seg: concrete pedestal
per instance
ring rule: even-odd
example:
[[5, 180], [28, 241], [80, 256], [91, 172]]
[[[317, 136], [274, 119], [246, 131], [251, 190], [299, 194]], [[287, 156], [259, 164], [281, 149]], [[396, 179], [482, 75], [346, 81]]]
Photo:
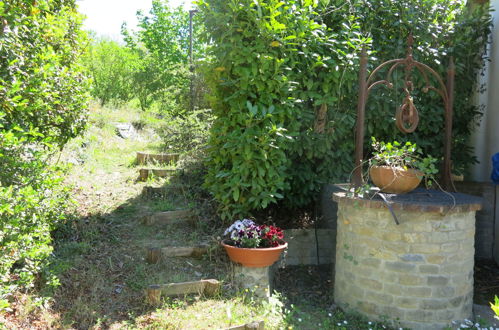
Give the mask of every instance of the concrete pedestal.
[[246, 291], [254, 297], [261, 300], [267, 300], [270, 298], [272, 287], [271, 283], [272, 273], [271, 267], [261, 267], [257, 268], [251, 267], [247, 267], [235, 264], [233, 266], [233, 280], [235, 285], [241, 290]]

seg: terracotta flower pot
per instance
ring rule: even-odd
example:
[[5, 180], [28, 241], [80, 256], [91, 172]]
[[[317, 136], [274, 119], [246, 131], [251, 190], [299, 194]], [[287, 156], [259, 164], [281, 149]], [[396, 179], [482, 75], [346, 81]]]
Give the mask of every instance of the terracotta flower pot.
[[372, 166], [370, 169], [370, 177], [374, 184], [383, 192], [388, 193], [401, 194], [409, 192], [415, 189], [420, 183], [423, 176], [422, 172], [412, 169], [393, 168], [389, 166]]
[[286, 243], [277, 247], [265, 248], [241, 248], [229, 245], [224, 242], [221, 243], [225, 249], [229, 257], [233, 262], [241, 264], [246, 267], [266, 267], [271, 265], [276, 262], [279, 258], [282, 252], [287, 248], [288, 244]]

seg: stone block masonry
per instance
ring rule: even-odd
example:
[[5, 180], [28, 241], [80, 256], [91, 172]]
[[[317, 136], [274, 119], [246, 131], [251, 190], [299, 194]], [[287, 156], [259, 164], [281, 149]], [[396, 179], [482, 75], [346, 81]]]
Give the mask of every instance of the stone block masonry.
[[258, 300], [268, 300], [271, 294], [272, 287], [271, 284], [271, 280], [272, 276], [271, 267], [247, 267], [236, 264], [233, 264], [233, 281], [236, 286], [241, 290], [245, 290], [255, 298]]
[[499, 256], [494, 255], [494, 246], [499, 246], [499, 237], [495, 237], [494, 227], [499, 220], [496, 211], [497, 188], [494, 184], [486, 182], [471, 182], [465, 181], [463, 182], [455, 182], [455, 185], [458, 191], [483, 198], [483, 206], [481, 210], [477, 212], [476, 217], [475, 251], [475, 257], [483, 259], [492, 259], [496, 257], [496, 261], [499, 260]]
[[288, 249], [281, 259], [285, 265], [307, 265], [330, 264], [333, 262], [335, 248], [334, 239], [336, 235], [336, 231], [331, 229], [288, 229], [284, 231], [285, 239], [288, 244]]
[[336, 303], [343, 308], [355, 310], [372, 319], [386, 318], [397, 321], [392, 325], [407, 327], [414, 329], [441, 329], [447, 326], [454, 320], [463, 320], [472, 316], [474, 250], [475, 220], [475, 211], [479, 206], [466, 207], [462, 205], [439, 212], [433, 207], [418, 211], [417, 205], [398, 207], [396, 213], [401, 225], [396, 225], [388, 209], [369, 200], [340, 198], [335, 195], [338, 205], [337, 238], [334, 295]]

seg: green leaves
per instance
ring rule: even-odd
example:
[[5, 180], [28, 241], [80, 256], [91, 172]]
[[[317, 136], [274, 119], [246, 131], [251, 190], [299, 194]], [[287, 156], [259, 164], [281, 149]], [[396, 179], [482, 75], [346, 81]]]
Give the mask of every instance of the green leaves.
[[85, 65], [92, 78], [92, 96], [100, 100], [102, 106], [112, 101], [119, 102], [126, 102], [132, 99], [135, 95], [137, 90], [137, 85], [133, 82], [134, 75], [140, 68], [140, 58], [138, 54], [114, 41], [103, 39], [98, 40], [93, 40], [85, 57]]
[[[314, 196], [309, 191], [317, 191], [324, 180], [320, 175], [304, 173], [313, 184], [302, 185], [301, 163], [306, 162], [307, 171], [317, 172], [312, 168], [331, 145], [331, 138], [310, 133], [316, 106], [339, 99], [335, 85], [339, 80], [357, 79], [352, 69], [348, 75], [328, 75], [326, 69], [330, 67], [338, 67], [340, 53], [348, 51], [347, 39], [356, 42], [350, 30], [341, 35], [335, 33], [336, 42], [327, 48], [323, 46], [324, 41], [332, 42], [332, 32], [323, 25], [316, 23], [322, 19], [315, 11], [316, 3], [311, 1], [304, 5], [298, 1], [226, 1], [198, 1], [201, 17], [206, 25], [205, 41], [214, 40], [209, 54], [213, 59], [211, 74], [212, 89], [216, 94], [214, 112], [217, 117], [211, 133], [209, 171], [206, 181], [207, 186], [221, 204], [222, 217], [228, 218], [240, 215], [246, 216], [251, 210], [263, 208], [282, 199], [292, 200], [295, 205], [308, 201]], [[291, 185], [300, 185], [299, 196], [307, 196], [303, 201], [294, 199]], [[300, 157], [305, 149], [308, 157]]]
[[84, 129], [86, 118], [85, 108], [88, 101], [88, 84], [80, 61], [86, 39], [86, 35], [80, 30], [81, 19], [74, 9], [71, 1], [54, 2], [46, 0], [35, 2], [12, 1], [4, 4], [5, 20], [8, 25], [2, 29], [6, 32], [0, 35], [0, 107], [4, 114], [1, 125], [7, 130], [17, 125], [27, 132], [33, 127], [38, 127], [39, 134], [31, 140], [39, 142], [49, 138], [60, 147]]
[[64, 188], [62, 182], [63, 173], [58, 169], [47, 164], [51, 163], [50, 154], [63, 147], [69, 139], [81, 133], [85, 127], [89, 85], [80, 61], [86, 42], [86, 35], [80, 30], [81, 18], [76, 11], [74, 0], [45, 0], [29, 1], [13, 0], [0, 2], [0, 205], [0, 282], [0, 310], [8, 307], [8, 302], [5, 298], [15, 290], [31, 288], [41, 268], [45, 265], [52, 250], [50, 233], [66, 216], [66, 208], [71, 202], [69, 191]]
[[[477, 9], [473, 12], [461, 2], [432, 0], [416, 3], [410, 0], [396, 1], [307, 1], [199, 0], [200, 19], [205, 23], [204, 42], [211, 42], [207, 57], [211, 60], [209, 77], [216, 119], [211, 132], [209, 172], [205, 183], [220, 204], [223, 217], [246, 216], [253, 210], [281, 201], [293, 207], [306, 205], [315, 199], [324, 183], [347, 181], [353, 168], [354, 135], [358, 92], [358, 66], [360, 49], [366, 45], [370, 51], [369, 71], [386, 60], [405, 56], [406, 38], [410, 30], [415, 36], [414, 55], [416, 59], [435, 68], [444, 78], [449, 54], [455, 55], [457, 65], [453, 157], [455, 166], [462, 167], [471, 159], [466, 141], [480, 112], [471, 103], [476, 77], [483, 64], [483, 51], [490, 28], [490, 16], [485, 9]], [[443, 105], [438, 94], [420, 92], [425, 81], [414, 72], [413, 79], [415, 90], [412, 95], [421, 117], [418, 130], [408, 137], [397, 132], [393, 118], [395, 110], [400, 105], [402, 86], [399, 82], [392, 90], [376, 88], [371, 91], [366, 110], [366, 136], [375, 136], [381, 140], [414, 141], [427, 154], [440, 158], [442, 154]], [[422, 161], [421, 165], [432, 171], [435, 164]], [[394, 79], [401, 81], [403, 72], [394, 72]], [[321, 119], [320, 108], [328, 106]], [[369, 151], [366, 137], [366, 156]]]
[[[199, 77], [190, 73], [189, 52], [189, 13], [181, 5], [175, 8], [164, 1], [154, 0], [150, 12], [146, 13], [139, 12], [137, 16], [139, 23], [137, 32], [128, 31], [126, 24], [122, 26], [122, 33], [126, 43], [126, 47], [121, 47], [121, 52], [130, 53], [133, 59], [118, 62], [123, 68], [117, 71], [122, 79], [128, 83], [122, 87], [114, 85], [109, 87], [118, 90], [127, 91], [126, 95], [117, 95], [119, 100], [126, 102], [132, 97], [138, 98], [141, 107], [144, 111], [155, 104], [175, 115], [183, 115], [189, 107], [189, 97], [191, 78], [194, 78], [193, 86], [196, 91], [196, 98], [201, 99], [197, 95], [204, 91], [204, 86], [199, 87]], [[194, 14], [193, 19], [193, 55], [194, 59], [200, 58], [204, 45], [197, 41], [199, 32], [202, 28], [202, 24]], [[121, 53], [106, 52], [109, 58], [117, 57]], [[197, 100], [196, 106], [202, 107], [201, 100]]]

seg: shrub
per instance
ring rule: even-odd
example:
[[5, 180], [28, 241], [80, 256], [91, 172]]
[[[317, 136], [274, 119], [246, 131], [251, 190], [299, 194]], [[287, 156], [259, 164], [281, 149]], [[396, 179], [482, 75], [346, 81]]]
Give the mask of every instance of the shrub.
[[[486, 59], [485, 50], [491, 29], [491, 18], [488, 5], [470, 5], [468, 1], [429, 0], [417, 2], [408, 0], [396, 1], [383, 0], [373, 1], [358, 0], [352, 8], [360, 18], [362, 29], [371, 33], [373, 53], [369, 60], [370, 71], [383, 62], [395, 58], [405, 57], [407, 36], [411, 31], [414, 36], [414, 58], [436, 70], [445, 81], [450, 56], [454, 57], [456, 65], [452, 150], [453, 170], [458, 173], [466, 172], [476, 160], [468, 143], [470, 135], [481, 117], [481, 111], [474, 101], [474, 96], [480, 88], [477, 78], [482, 69]], [[403, 96], [402, 85], [403, 71], [398, 71], [399, 82], [392, 91], [382, 86], [371, 90], [366, 109], [366, 147], [370, 144], [369, 137], [374, 136], [379, 140], [408, 142], [415, 142], [425, 153], [440, 159], [443, 155], [443, 147], [444, 109], [441, 97], [435, 92], [422, 93], [423, 81], [422, 76], [415, 72], [412, 74], [415, 87], [412, 97], [420, 115], [420, 123], [415, 133], [403, 134], [396, 129], [393, 120], [395, 111], [402, 103]], [[357, 103], [356, 94], [352, 92], [346, 105], [354, 110]], [[356, 113], [352, 111], [348, 116], [353, 119]], [[383, 73], [377, 79], [385, 78]], [[434, 80], [433, 85], [438, 86]]]
[[[490, 28], [489, 7], [467, 7], [464, 1], [429, 0], [416, 3], [412, 1], [317, 1], [307, 0], [299, 1], [199, 0], [198, 4], [206, 27], [205, 40], [214, 42], [208, 51], [212, 58], [210, 81], [214, 92], [213, 103], [215, 118], [209, 143], [209, 171], [205, 183], [220, 204], [223, 218], [247, 215], [249, 211], [265, 207], [280, 200], [292, 207], [300, 207], [314, 200], [325, 182], [347, 180], [353, 168], [353, 150], [357, 97], [358, 55], [362, 45], [369, 43], [370, 55], [369, 61], [370, 71], [387, 59], [405, 56], [407, 35], [411, 30], [415, 37], [414, 58], [434, 68], [445, 77], [449, 54], [456, 58], [456, 88], [453, 159], [456, 169], [464, 169], [472, 159], [469, 148], [465, 144], [479, 115], [478, 108], [472, 104], [472, 96], [478, 87], [475, 80], [483, 65], [483, 56]], [[402, 100], [400, 84], [391, 91], [381, 88], [372, 91], [366, 110], [366, 147], [370, 135], [380, 140], [414, 141], [427, 154], [442, 158], [443, 106], [438, 94], [415, 91], [413, 95], [422, 119], [416, 132], [406, 136], [396, 131], [392, 117]], [[421, 79], [414, 74], [414, 84], [421, 87]]]
[[15, 1], [0, 1], [0, 15], [4, 20], [0, 32], [0, 103], [1, 107], [0, 122], [3, 131], [29, 132], [25, 139], [62, 146], [70, 139], [78, 135], [86, 125], [86, 114], [83, 110], [86, 106], [88, 99], [88, 85], [80, 60], [86, 38], [80, 29], [81, 17], [76, 13], [74, 0], [56, 1], [49, 0], [39, 1], [31, 0], [27, 1], [13, 0]]
[[358, 27], [352, 17], [346, 15], [341, 22], [346, 27], [338, 33], [334, 33], [323, 24], [313, 1], [287, 1], [198, 1], [207, 32], [206, 40], [212, 39], [215, 45], [209, 50], [214, 59], [211, 78], [212, 88], [215, 92], [214, 113], [216, 117], [209, 144], [209, 169], [206, 184], [220, 203], [223, 218], [232, 218], [247, 215], [250, 210], [264, 208], [284, 197], [298, 205], [310, 201], [306, 194], [318, 189], [321, 174], [310, 170], [314, 163], [329, 157], [327, 150], [337, 138], [315, 132], [312, 128], [315, 117], [315, 110], [326, 104], [331, 104], [342, 97], [342, 90], [337, 86], [350, 86], [350, 82], [357, 78], [352, 66], [355, 56], [350, 55], [362, 41], [357, 33]]
[[81, 17], [77, 14], [74, 0], [15, 0], [11, 1], [0, 1], [0, 236], [0, 309], [8, 305], [6, 298], [16, 289], [30, 288], [52, 251], [50, 231], [65, 218], [65, 209], [70, 200], [67, 191], [63, 187], [58, 169], [47, 165], [50, 161], [50, 155], [58, 148], [62, 148], [69, 139], [80, 134], [86, 124], [86, 107], [88, 99], [88, 86], [80, 61], [86, 36], [80, 31]]
[[[154, 102], [159, 103], [161, 107], [170, 113], [181, 114], [189, 107], [189, 92], [191, 73], [189, 69], [189, 13], [181, 6], [174, 8], [169, 5], [167, 1], [154, 0], [149, 14], [138, 12], [137, 16], [139, 23], [137, 32], [128, 31], [125, 24], [122, 28], [122, 33], [126, 42], [127, 48], [137, 54], [140, 60], [132, 78], [134, 83], [135, 95], [139, 100], [142, 111], [151, 107]], [[193, 48], [194, 55], [198, 55], [202, 47], [201, 43], [194, 43]], [[196, 36], [201, 26], [198, 21], [193, 26], [193, 32]]]
[[191, 152], [197, 149], [205, 148], [213, 118], [209, 109], [202, 110], [197, 110], [187, 113], [183, 116], [177, 116], [164, 120], [164, 124], [158, 129], [158, 133], [161, 137], [164, 144], [164, 149], [171, 152]]
[[114, 41], [103, 39], [93, 39], [85, 58], [85, 65], [92, 78], [92, 96], [100, 100], [101, 107], [111, 101], [120, 102], [127, 102], [131, 100], [136, 93], [135, 85], [133, 81], [134, 74], [139, 66], [140, 59], [138, 55], [127, 48]]

